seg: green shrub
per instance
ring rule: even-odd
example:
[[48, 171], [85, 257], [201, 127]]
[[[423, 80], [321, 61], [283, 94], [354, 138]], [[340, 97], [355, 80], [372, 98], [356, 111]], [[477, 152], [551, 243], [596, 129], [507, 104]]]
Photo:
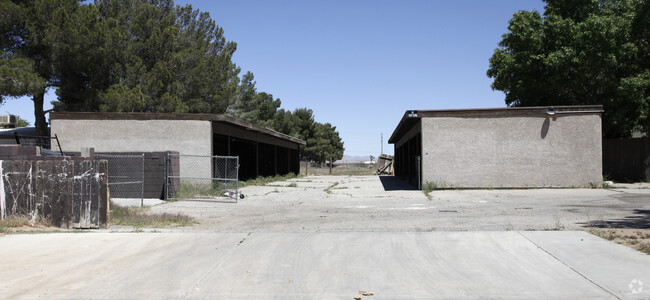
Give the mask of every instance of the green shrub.
[[427, 181], [429, 182], [425, 182], [422, 186], [422, 190], [429, 200], [431, 199], [430, 193], [438, 188], [436, 183], [435, 182]]

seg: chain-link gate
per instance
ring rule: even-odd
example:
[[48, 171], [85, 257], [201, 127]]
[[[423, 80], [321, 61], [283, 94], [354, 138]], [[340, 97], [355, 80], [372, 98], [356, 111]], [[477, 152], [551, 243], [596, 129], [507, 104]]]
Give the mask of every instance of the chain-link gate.
[[144, 154], [95, 154], [96, 159], [108, 160], [108, 182], [111, 198], [136, 198], [141, 200], [140, 205], [144, 206]]
[[178, 200], [206, 200], [217, 201], [225, 199], [229, 199], [236, 202], [238, 197], [242, 199], [245, 197], [238, 190], [239, 157], [227, 156], [216, 156], [184, 155], [169, 153], [167, 163], [167, 198]]

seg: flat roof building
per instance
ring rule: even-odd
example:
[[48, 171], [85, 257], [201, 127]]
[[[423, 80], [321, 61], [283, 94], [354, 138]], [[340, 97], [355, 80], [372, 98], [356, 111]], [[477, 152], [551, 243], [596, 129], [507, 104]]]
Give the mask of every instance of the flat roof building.
[[389, 140], [395, 147], [395, 175], [417, 186], [428, 183], [438, 188], [501, 188], [584, 187], [602, 183], [602, 152], [601, 105], [587, 106], [526, 107], [508, 108], [441, 110], [410, 110], [405, 113]]
[[[272, 176], [278, 174], [299, 173], [299, 156], [300, 146], [306, 145], [305, 141], [226, 115], [200, 114], [125, 113], [71, 113], [51, 112], [50, 116], [51, 122], [51, 134], [58, 136], [63, 151], [79, 151], [83, 147], [93, 147], [96, 152], [149, 152], [176, 151], [183, 155], [222, 156], [239, 156], [240, 167], [239, 172], [239, 179], [244, 180], [261, 176]], [[180, 174], [184, 176], [193, 170], [185, 170], [181, 164]]]

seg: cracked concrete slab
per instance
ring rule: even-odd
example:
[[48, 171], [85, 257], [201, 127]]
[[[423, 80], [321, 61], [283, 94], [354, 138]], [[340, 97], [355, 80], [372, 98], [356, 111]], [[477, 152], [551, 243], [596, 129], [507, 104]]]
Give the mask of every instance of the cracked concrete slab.
[[622, 224], [649, 229], [645, 212], [650, 212], [650, 189], [538, 189], [516, 190], [434, 190], [430, 200], [420, 191], [392, 177], [366, 176], [310, 176], [272, 183], [268, 186], [254, 186], [241, 189], [247, 197], [234, 204], [180, 201], [153, 206], [151, 212], [183, 213], [199, 219], [200, 224], [178, 230], [190, 232], [213, 232], [284, 231], [291, 232], [432, 231], [538, 230], [582, 230], [590, 226], [599, 227]]

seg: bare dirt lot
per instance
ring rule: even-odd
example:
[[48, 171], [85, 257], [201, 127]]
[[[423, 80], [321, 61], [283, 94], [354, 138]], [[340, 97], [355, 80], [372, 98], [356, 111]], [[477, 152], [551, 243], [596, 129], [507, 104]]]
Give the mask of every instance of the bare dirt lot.
[[151, 212], [183, 213], [198, 219], [199, 225], [169, 230], [177, 231], [208, 232], [380, 232], [465, 231], [587, 230], [591, 228], [619, 228], [650, 229], [650, 189], [540, 189], [518, 190], [439, 190], [431, 192], [431, 201], [421, 192], [392, 177], [366, 176], [309, 176], [278, 182], [265, 186], [254, 186], [241, 189], [247, 197], [235, 203], [201, 202], [185, 201], [171, 202], [152, 207]]

